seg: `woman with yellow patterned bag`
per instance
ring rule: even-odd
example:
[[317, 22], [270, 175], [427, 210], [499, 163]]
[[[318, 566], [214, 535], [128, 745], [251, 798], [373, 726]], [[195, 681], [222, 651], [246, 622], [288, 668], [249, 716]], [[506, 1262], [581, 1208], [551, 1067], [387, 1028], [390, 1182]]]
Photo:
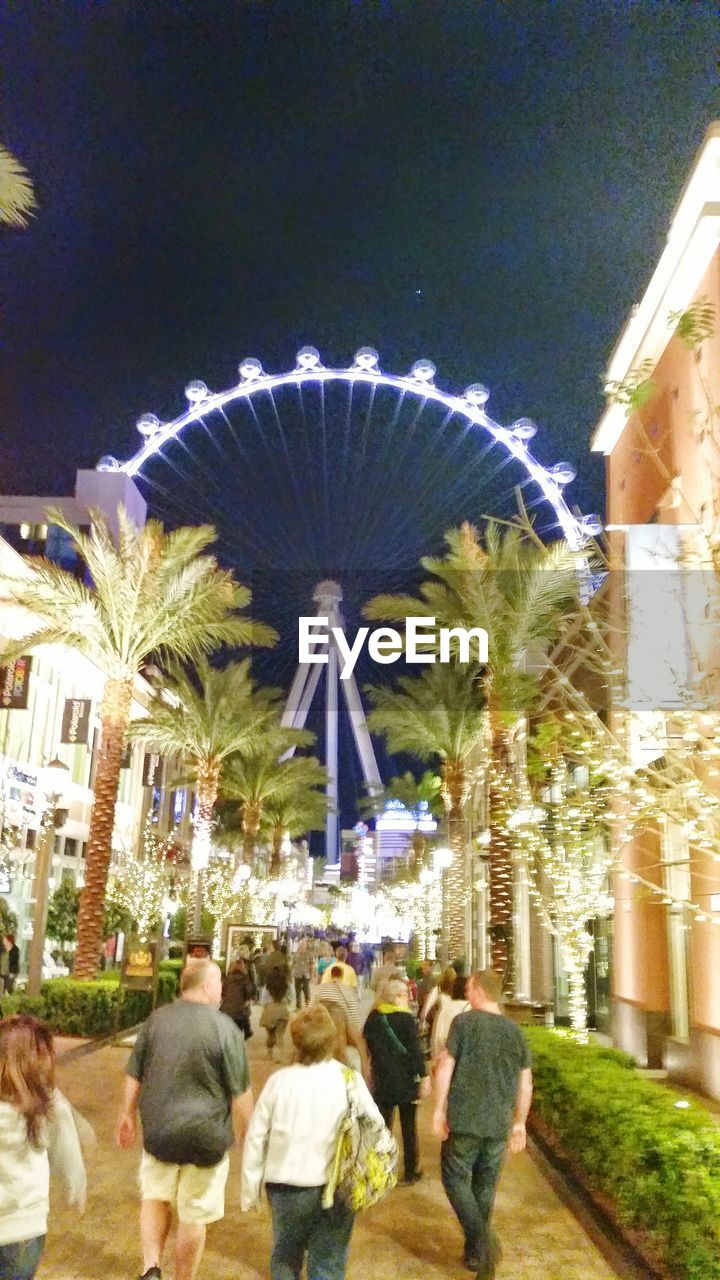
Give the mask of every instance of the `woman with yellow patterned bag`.
[[345, 1067], [333, 1057], [337, 1036], [335, 1024], [327, 1010], [320, 1004], [306, 1007], [292, 1018], [289, 1029], [296, 1061], [270, 1077], [257, 1100], [244, 1147], [241, 1204], [244, 1211], [257, 1205], [264, 1183], [273, 1216], [274, 1245], [270, 1266], [271, 1280], [299, 1280], [306, 1257], [308, 1280], [345, 1280], [348, 1251], [358, 1197], [348, 1193], [344, 1152], [359, 1152], [361, 1134], [373, 1130], [392, 1149], [395, 1145], [360, 1074]]

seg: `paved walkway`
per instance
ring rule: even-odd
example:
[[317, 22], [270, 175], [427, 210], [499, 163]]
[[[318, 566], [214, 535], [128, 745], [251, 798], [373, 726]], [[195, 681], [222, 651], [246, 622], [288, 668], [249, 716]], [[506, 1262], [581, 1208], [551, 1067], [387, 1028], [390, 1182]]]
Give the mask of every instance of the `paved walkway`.
[[[89, 1167], [90, 1187], [88, 1210], [83, 1220], [67, 1214], [56, 1200], [44, 1258], [37, 1280], [136, 1280], [140, 1270], [137, 1218], [136, 1170], [139, 1152], [117, 1150], [112, 1137], [128, 1048], [105, 1048], [59, 1066], [59, 1085], [94, 1126], [100, 1142]], [[398, 1188], [369, 1212], [359, 1215], [352, 1240], [348, 1280], [467, 1280], [470, 1274], [460, 1265], [461, 1233], [443, 1193], [438, 1174], [438, 1145], [430, 1134], [430, 1102], [420, 1106], [421, 1158], [426, 1177], [414, 1188]], [[615, 1275], [572, 1214], [565, 1208], [527, 1153], [508, 1162], [499, 1190], [495, 1221], [506, 1252], [497, 1280], [607, 1280]], [[197, 1280], [267, 1280], [271, 1244], [269, 1214], [266, 1208], [244, 1216], [239, 1209], [239, 1157], [233, 1152], [225, 1221], [212, 1226]], [[260, 1031], [249, 1043], [255, 1094], [272, 1068], [264, 1059], [264, 1034]], [[174, 1270], [168, 1257], [164, 1275], [171, 1280]]]

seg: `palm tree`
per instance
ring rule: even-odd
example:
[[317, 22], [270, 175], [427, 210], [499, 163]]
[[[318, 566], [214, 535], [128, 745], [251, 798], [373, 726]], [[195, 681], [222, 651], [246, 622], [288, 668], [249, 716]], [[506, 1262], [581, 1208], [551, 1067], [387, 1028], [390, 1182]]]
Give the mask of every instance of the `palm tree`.
[[183, 527], [167, 533], [156, 519], [138, 529], [122, 506], [118, 507], [117, 542], [105, 513], [93, 509], [89, 533], [68, 522], [60, 511], [48, 511], [48, 519], [70, 536], [87, 568], [90, 586], [43, 557], [26, 559], [33, 575], [9, 584], [14, 599], [34, 616], [35, 628], [9, 650], [9, 658], [43, 644], [63, 644], [84, 654], [107, 674], [100, 711], [101, 741], [97, 762], [84, 888], [81, 896], [75, 976], [88, 980], [97, 974], [102, 938], [105, 896], [121, 761], [129, 720], [135, 678], [151, 656], [193, 661], [222, 644], [273, 644], [277, 634], [238, 612], [250, 602], [251, 595], [205, 551], [216, 536], [211, 526]]
[[437, 817], [440, 811], [442, 782], [440, 777], [431, 770], [426, 770], [418, 781], [410, 770], [391, 779], [386, 788], [367, 797], [361, 803], [361, 813], [374, 816], [381, 814], [389, 801], [399, 801], [412, 817], [414, 825], [411, 841], [412, 853], [411, 874], [415, 879], [422, 868], [428, 842], [420, 827], [427, 816]]
[[465, 808], [472, 780], [468, 764], [485, 732], [485, 712], [482, 692], [476, 669], [450, 664], [428, 666], [419, 677], [401, 677], [395, 687], [375, 687], [367, 690], [373, 706], [368, 722], [370, 729], [383, 735], [391, 753], [409, 752], [422, 761], [440, 761], [441, 792], [448, 816], [449, 841], [454, 856], [445, 885], [446, 918], [444, 942], [453, 957], [465, 953], [466, 852], [465, 829]]
[[298, 756], [281, 762], [279, 766], [280, 784], [277, 793], [266, 801], [261, 826], [269, 834], [271, 847], [270, 876], [276, 876], [280, 873], [282, 845], [285, 838], [299, 838], [314, 830], [323, 830], [326, 822], [328, 803], [324, 789], [327, 782], [327, 771], [315, 757]]
[[574, 616], [581, 588], [580, 557], [564, 540], [545, 545], [525, 518], [504, 527], [492, 519], [485, 524], [484, 539], [469, 523], [445, 535], [449, 550], [443, 558], [427, 557], [420, 562], [434, 577], [421, 585], [419, 600], [408, 596], [378, 596], [364, 608], [369, 618], [403, 619], [411, 615], [433, 617], [439, 627], [484, 627], [489, 637], [488, 663], [482, 668], [481, 681], [488, 712], [491, 753], [489, 774], [491, 939], [493, 966], [508, 973], [511, 967], [513, 888], [511, 852], [506, 831], [506, 819], [513, 797], [514, 732], [520, 718], [528, 712], [538, 689], [544, 651], [560, 637], [566, 618]]
[[36, 209], [37, 205], [32, 182], [24, 167], [4, 146], [0, 146], [0, 222], [14, 228], [25, 228]]
[[291, 759], [281, 762], [281, 758], [290, 746], [306, 745], [314, 741], [314, 735], [310, 731], [280, 727], [279, 714], [259, 746], [237, 753], [229, 763], [222, 782], [222, 793], [225, 798], [239, 803], [241, 822], [243, 833], [243, 851], [245, 860], [249, 865], [254, 859], [259, 831], [267, 805], [282, 796], [288, 788], [293, 770], [288, 767], [296, 763]]
[[167, 686], [170, 698], [158, 697], [147, 718], [131, 723], [130, 733], [163, 755], [182, 755], [196, 792], [197, 806], [194, 818], [191, 851], [191, 879], [187, 931], [200, 931], [203, 905], [202, 873], [208, 862], [215, 810], [224, 769], [228, 760], [242, 750], [259, 745], [264, 733], [276, 724], [278, 713], [278, 695], [276, 690], [257, 687], [251, 678], [249, 658], [216, 669], [203, 657], [191, 673], [177, 666], [173, 668]]

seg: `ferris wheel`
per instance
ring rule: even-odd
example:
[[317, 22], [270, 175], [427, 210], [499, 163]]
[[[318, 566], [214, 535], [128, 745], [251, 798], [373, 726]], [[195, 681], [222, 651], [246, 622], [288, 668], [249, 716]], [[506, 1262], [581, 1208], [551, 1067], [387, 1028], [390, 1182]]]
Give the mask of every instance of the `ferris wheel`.
[[[262, 597], [274, 594], [274, 624], [293, 626], [319, 585], [331, 589], [336, 624], [343, 625], [338, 600], [362, 597], [399, 587], [423, 554], [439, 551], [443, 533], [463, 520], [477, 520], [488, 514], [511, 519], [517, 512], [518, 493], [543, 537], [563, 537], [577, 549], [602, 530], [599, 517], [576, 514], [565, 495], [576, 473], [569, 462], [544, 465], [530, 449], [538, 428], [528, 417], [503, 426], [488, 413], [489, 391], [478, 382], [455, 394], [437, 385], [435, 364], [426, 358], [417, 360], [406, 375], [383, 372], [376, 349], [361, 347], [348, 367], [325, 366], [316, 347], [300, 348], [293, 370], [269, 374], [255, 357], [240, 362], [236, 384], [217, 392], [198, 379], [187, 383], [185, 411], [165, 421], [152, 412], [138, 418], [141, 447], [124, 463], [106, 455], [98, 462], [98, 470], [123, 472], [139, 486], [152, 512], [170, 524], [208, 522], [217, 529], [219, 555], [252, 584], [257, 611], [267, 610]], [[329, 665], [325, 686], [325, 738], [331, 808], [337, 809], [338, 737], [337, 663]], [[365, 785], [378, 787], [379, 774], [355, 681], [343, 689]], [[285, 722], [304, 724], [318, 680], [304, 682], [308, 672], [295, 674]], [[328, 819], [328, 855], [337, 849], [337, 817]]]

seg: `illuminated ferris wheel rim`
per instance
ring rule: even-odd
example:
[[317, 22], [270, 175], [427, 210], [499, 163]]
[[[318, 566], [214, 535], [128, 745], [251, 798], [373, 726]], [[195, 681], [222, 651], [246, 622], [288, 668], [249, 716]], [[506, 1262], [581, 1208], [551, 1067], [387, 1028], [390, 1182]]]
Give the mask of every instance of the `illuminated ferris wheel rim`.
[[285, 387], [341, 381], [353, 385], [384, 386], [442, 406], [450, 412], [485, 430], [520, 463], [554, 509], [564, 536], [573, 547], [580, 547], [602, 530], [599, 518], [593, 515], [578, 516], [570, 509], [563, 495], [564, 487], [576, 477], [571, 464], [560, 462], [548, 468], [536, 460], [526, 445], [538, 429], [529, 418], [521, 418], [507, 428], [495, 421], [484, 411], [490, 392], [480, 383], [472, 384], [460, 395], [448, 393], [435, 385], [436, 366], [426, 358], [416, 361], [407, 375], [386, 374], [378, 366], [379, 355], [373, 348], [363, 347], [356, 352], [353, 365], [346, 368], [330, 368], [322, 365], [319, 353], [314, 347], [303, 347], [298, 353], [294, 370], [268, 375], [257, 358], [246, 358], [239, 366], [240, 382], [223, 392], [210, 392], [203, 381], [190, 381], [184, 390], [190, 408], [165, 424], [154, 414], [146, 413], [137, 420], [137, 428], [144, 438], [142, 447], [124, 463], [107, 455], [99, 460], [97, 470], [120, 471], [131, 477], [138, 475], [147, 461], [159, 454], [166, 443], [178, 437], [185, 427], [234, 402]]

